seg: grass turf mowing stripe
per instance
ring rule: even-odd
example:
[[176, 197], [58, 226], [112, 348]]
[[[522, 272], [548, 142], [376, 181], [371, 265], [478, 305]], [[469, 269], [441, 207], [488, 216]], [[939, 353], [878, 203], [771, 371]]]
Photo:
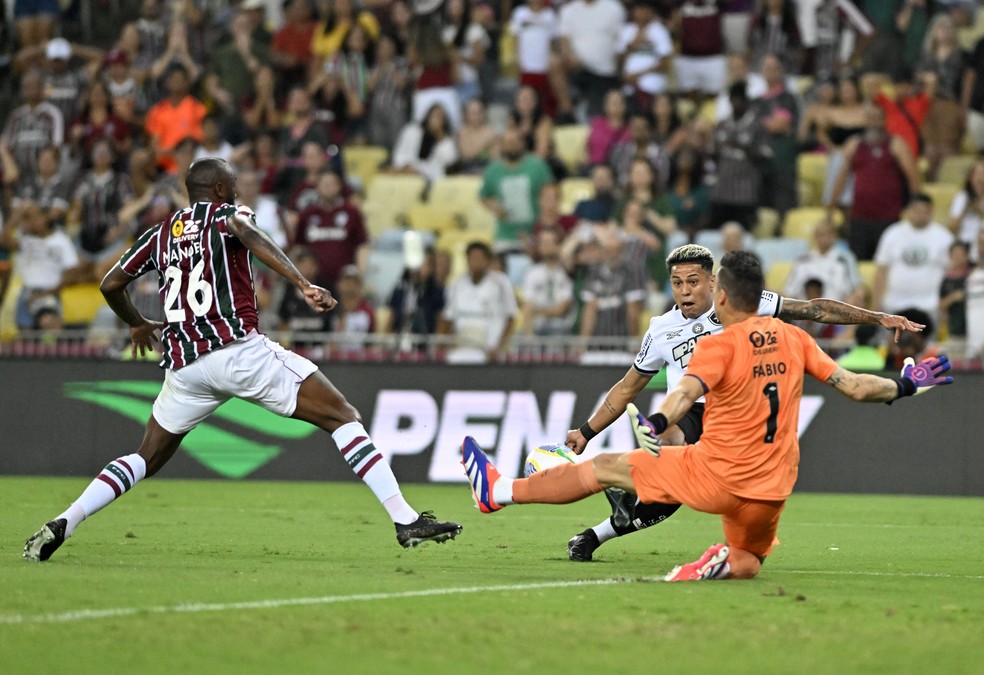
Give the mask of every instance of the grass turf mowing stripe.
[[[247, 601], [228, 603], [197, 603], [139, 608], [116, 608], [81, 610], [35, 615], [0, 615], [0, 625], [29, 624], [52, 624], [124, 617], [145, 614], [195, 613], [278, 608], [412, 598], [490, 592], [500, 592], [611, 585], [617, 584], [662, 582], [664, 577], [619, 577], [603, 579], [504, 585], [442, 588], [393, 593], [377, 593]], [[821, 570], [774, 570], [778, 574], [860, 576], [984, 580], [984, 575], [956, 575], [940, 573], [854, 571]]]

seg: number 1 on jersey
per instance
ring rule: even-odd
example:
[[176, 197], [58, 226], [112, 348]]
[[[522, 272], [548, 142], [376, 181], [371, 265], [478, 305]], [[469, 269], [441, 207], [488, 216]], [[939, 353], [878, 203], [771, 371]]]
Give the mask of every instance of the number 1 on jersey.
[[[213, 293], [211, 285], [206, 281], [202, 279], [205, 267], [205, 260], [201, 259], [189, 273], [186, 300], [187, 305], [192, 311], [195, 317], [202, 317], [211, 309], [213, 300]], [[166, 320], [170, 323], [184, 323], [187, 319], [187, 313], [185, 309], [177, 306], [182, 284], [182, 270], [176, 266], [170, 266], [165, 270], [164, 275], [168, 285], [164, 304]]]
[[779, 411], [779, 395], [777, 382], [769, 382], [764, 386], [763, 393], [769, 400], [770, 412], [766, 426], [766, 433], [764, 439], [765, 443], [773, 443], [777, 427], [777, 419]]

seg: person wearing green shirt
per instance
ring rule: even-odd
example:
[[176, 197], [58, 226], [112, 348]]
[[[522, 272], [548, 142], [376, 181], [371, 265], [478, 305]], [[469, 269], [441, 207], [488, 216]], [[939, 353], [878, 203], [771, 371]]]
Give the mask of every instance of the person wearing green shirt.
[[508, 130], [501, 139], [501, 159], [490, 163], [485, 172], [479, 194], [483, 203], [497, 218], [495, 241], [498, 248], [524, 244], [532, 234], [533, 226], [538, 216], [538, 196], [542, 187], [555, 181], [547, 164], [537, 156], [526, 153], [522, 137], [517, 130]]
[[876, 338], [878, 326], [870, 324], [864, 324], [857, 327], [855, 334], [855, 346], [836, 360], [838, 365], [846, 369], [858, 372], [872, 372], [885, 370], [885, 353], [876, 344]]

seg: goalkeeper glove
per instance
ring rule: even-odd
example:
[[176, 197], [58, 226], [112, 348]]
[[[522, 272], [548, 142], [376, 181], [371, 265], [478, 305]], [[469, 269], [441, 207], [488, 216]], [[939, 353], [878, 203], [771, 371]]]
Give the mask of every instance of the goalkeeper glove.
[[663, 428], [658, 430], [656, 426], [640, 412], [636, 406], [632, 403], [627, 403], [626, 410], [630, 419], [637, 446], [659, 457], [661, 446], [658, 434], [665, 430], [665, 416]]
[[900, 388], [900, 397], [922, 394], [937, 385], [943, 385], [953, 383], [953, 378], [945, 375], [950, 369], [948, 357], [944, 356], [926, 359], [916, 364], [913, 358], [909, 357], [904, 360], [904, 365], [901, 373], [901, 377], [897, 382]]

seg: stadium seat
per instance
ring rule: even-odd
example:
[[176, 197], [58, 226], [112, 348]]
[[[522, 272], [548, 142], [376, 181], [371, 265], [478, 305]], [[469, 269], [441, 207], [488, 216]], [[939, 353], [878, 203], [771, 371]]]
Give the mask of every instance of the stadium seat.
[[809, 185], [810, 203], [820, 207], [827, 170], [828, 156], [823, 153], [801, 153], [797, 159], [797, 167], [799, 180]]
[[717, 100], [713, 98], [702, 103], [698, 112], [699, 118], [708, 124], [713, 127], [717, 122]]
[[407, 224], [411, 229], [423, 232], [434, 232], [438, 233], [446, 230], [458, 228], [463, 221], [453, 206], [432, 202], [411, 204], [406, 211]]
[[859, 274], [864, 285], [869, 291], [873, 289], [875, 275], [877, 268], [877, 264], [873, 261], [862, 261], [858, 263]]
[[934, 219], [938, 222], [945, 225], [949, 219], [949, 210], [952, 202], [957, 193], [962, 189], [962, 184], [938, 183], [924, 183], [921, 190], [933, 199], [933, 205]]
[[759, 257], [765, 270], [769, 270], [775, 264], [779, 262], [791, 262], [801, 255], [809, 251], [809, 244], [806, 240], [789, 238], [759, 239], [754, 245], [752, 249]]
[[771, 290], [775, 291], [781, 294], [786, 282], [794, 265], [793, 261], [774, 262], [768, 269], [765, 280], [765, 288]]
[[578, 201], [590, 198], [594, 192], [591, 180], [586, 178], [567, 178], [560, 182], [560, 208], [562, 213], [572, 213]]
[[563, 125], [554, 127], [552, 139], [554, 144], [557, 157], [563, 161], [569, 171], [576, 174], [585, 157], [587, 139], [590, 128], [586, 125]]
[[516, 39], [511, 30], [507, 28], [501, 32], [499, 46], [499, 64], [500, 68], [499, 77], [518, 79], [517, 47], [516, 43]]
[[787, 212], [782, 230], [783, 237], [803, 239], [808, 241], [812, 239], [814, 229], [817, 223], [825, 219], [827, 214], [826, 209], [819, 207], [798, 207]]
[[454, 206], [459, 208], [470, 207], [476, 204], [481, 206], [481, 200], [479, 194], [483, 179], [479, 176], [462, 175], [445, 177], [434, 182], [431, 187], [428, 198], [429, 203], [445, 206]]
[[84, 326], [90, 324], [100, 309], [106, 305], [98, 283], [84, 283], [65, 287], [61, 292], [63, 322], [64, 326]]
[[954, 155], [946, 158], [942, 163], [939, 170], [937, 178], [937, 182], [957, 186], [962, 188], [966, 180], [967, 171], [978, 159], [972, 155]]
[[360, 183], [363, 190], [367, 189], [369, 184], [388, 157], [388, 152], [386, 148], [375, 146], [346, 146], [343, 153], [344, 170], [347, 177], [355, 177]]
[[780, 216], [778, 211], [772, 208], [766, 207], [760, 207], [757, 211], [757, 220], [754, 233], [757, 238], [767, 238], [776, 236], [780, 223]]
[[369, 183], [366, 190], [366, 202], [372, 202], [376, 204], [384, 204], [392, 210], [403, 211], [413, 203], [421, 201], [423, 193], [426, 187], [426, 181], [422, 176], [402, 174], [377, 174]]
[[366, 227], [371, 239], [375, 239], [389, 230], [402, 228], [405, 224], [405, 211], [384, 201], [367, 200], [361, 207]]

